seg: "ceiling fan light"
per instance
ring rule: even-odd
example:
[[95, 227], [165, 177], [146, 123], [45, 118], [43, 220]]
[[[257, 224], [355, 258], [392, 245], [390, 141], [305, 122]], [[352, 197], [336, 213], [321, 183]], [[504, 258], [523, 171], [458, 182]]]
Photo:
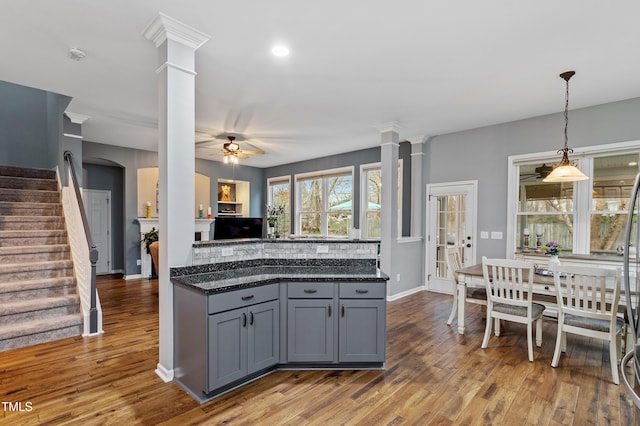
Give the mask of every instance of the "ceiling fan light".
[[240, 147], [239, 146], [236, 142], [230, 142], [227, 146], [227, 148], [228, 150], [233, 152], [238, 151]]

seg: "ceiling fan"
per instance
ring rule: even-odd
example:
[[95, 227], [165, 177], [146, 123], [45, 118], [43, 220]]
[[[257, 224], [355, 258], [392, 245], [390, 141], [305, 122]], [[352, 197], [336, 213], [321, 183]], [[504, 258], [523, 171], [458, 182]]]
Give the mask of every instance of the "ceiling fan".
[[521, 178], [526, 179], [530, 179], [534, 178], [537, 180], [546, 178], [553, 170], [553, 166], [549, 166], [544, 163], [540, 166], [534, 168], [534, 173], [525, 173], [521, 174]]
[[[264, 151], [248, 143], [244, 137], [240, 135], [228, 134], [221, 134], [209, 139], [196, 141], [196, 145], [208, 143], [217, 139], [226, 139], [219, 151], [212, 154], [213, 155], [223, 155], [224, 159], [224, 163], [238, 163], [238, 159], [244, 159], [249, 158], [249, 155], [261, 155], [266, 153]], [[242, 148], [239, 143], [240, 141], [249, 148]], [[211, 149], [214, 147], [203, 147]]]

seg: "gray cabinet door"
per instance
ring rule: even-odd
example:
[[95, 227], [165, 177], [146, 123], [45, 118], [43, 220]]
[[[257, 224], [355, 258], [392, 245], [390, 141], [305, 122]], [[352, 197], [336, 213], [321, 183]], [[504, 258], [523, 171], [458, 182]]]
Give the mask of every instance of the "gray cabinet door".
[[339, 362], [384, 362], [385, 358], [386, 326], [386, 305], [384, 300], [376, 299], [366, 299], [360, 300], [340, 299], [339, 336]]
[[333, 299], [288, 299], [287, 336], [287, 361], [292, 362], [334, 362], [334, 321], [335, 315], [333, 303]]
[[209, 316], [209, 333], [208, 349], [209, 353], [208, 374], [208, 392], [242, 378], [247, 375], [247, 328], [248, 320], [246, 307], [233, 310]]
[[249, 324], [248, 329], [248, 374], [270, 367], [278, 363], [279, 357], [279, 301], [275, 300], [270, 302], [263, 303], [248, 307]]

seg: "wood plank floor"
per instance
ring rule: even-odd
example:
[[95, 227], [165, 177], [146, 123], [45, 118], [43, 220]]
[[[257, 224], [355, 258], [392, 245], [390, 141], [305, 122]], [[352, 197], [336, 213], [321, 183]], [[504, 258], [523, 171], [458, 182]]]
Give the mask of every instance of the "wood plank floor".
[[[484, 324], [480, 305], [469, 305], [469, 322], [466, 336], [458, 336], [455, 327], [446, 326], [451, 296], [421, 292], [388, 304], [387, 371], [283, 371], [274, 373], [202, 405], [197, 404], [175, 383], [166, 384], [154, 373], [158, 357], [157, 281], [143, 279], [125, 281], [116, 277], [99, 278], [98, 286], [104, 313], [104, 335], [88, 338], [78, 337], [0, 353], [0, 395], [3, 406], [0, 424], [22, 425], [65, 424], [144, 424], [323, 425], [355, 424], [376, 425], [399, 424], [511, 425], [520, 424], [558, 425], [640, 425], [640, 412], [632, 405], [623, 388], [612, 384], [608, 353], [604, 344], [584, 338], [568, 337], [568, 355], [562, 356], [559, 368], [551, 368], [556, 328], [552, 322], [544, 322], [543, 348], [536, 348], [534, 364], [527, 361], [525, 330], [521, 325], [506, 323], [501, 338], [492, 337], [487, 350], [480, 349]], [[16, 411], [18, 402], [23, 411]]]

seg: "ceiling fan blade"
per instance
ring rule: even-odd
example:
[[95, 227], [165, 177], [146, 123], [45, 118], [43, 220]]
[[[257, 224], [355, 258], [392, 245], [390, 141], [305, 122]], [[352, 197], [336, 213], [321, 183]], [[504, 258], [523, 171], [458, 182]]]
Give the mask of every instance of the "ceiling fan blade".
[[265, 154], [265, 152], [261, 150], [253, 150], [241, 149], [240, 151], [245, 154], [256, 155], [260, 155]]
[[249, 158], [249, 156], [244, 154], [244, 152], [237, 152], [233, 155], [235, 155], [239, 158], [241, 159], [245, 159]]

